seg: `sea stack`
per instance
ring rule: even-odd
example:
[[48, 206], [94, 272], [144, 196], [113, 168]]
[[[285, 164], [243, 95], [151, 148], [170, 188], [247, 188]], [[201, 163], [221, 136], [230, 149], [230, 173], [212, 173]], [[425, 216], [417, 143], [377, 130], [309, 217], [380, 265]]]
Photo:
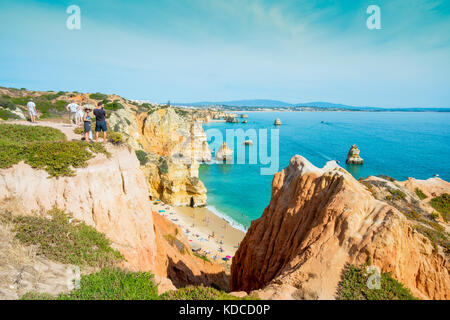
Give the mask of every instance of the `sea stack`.
[[351, 148], [347, 156], [346, 164], [354, 164], [361, 165], [365, 162], [364, 161], [359, 155], [360, 151], [356, 145], [354, 144]]
[[282, 123], [280, 119], [278, 118], [277, 118], [274, 123], [274, 125], [278, 126], [282, 125]]
[[248, 115], [246, 114], [241, 114], [241, 118], [248, 118]]
[[245, 143], [243, 144], [248, 145], [253, 145], [253, 141], [251, 140], [247, 140], [243, 142]]
[[227, 144], [224, 142], [218, 151], [216, 155], [216, 159], [220, 161], [229, 161], [231, 160], [233, 155], [233, 151], [229, 148]]

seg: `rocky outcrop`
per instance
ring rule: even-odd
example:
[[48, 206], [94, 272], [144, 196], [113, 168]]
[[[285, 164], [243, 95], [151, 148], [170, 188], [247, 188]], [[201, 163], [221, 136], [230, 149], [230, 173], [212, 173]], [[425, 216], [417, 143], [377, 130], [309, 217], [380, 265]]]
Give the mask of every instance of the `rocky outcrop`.
[[233, 158], [233, 150], [231, 150], [225, 142], [224, 142], [220, 148], [218, 150], [216, 154], [216, 159], [219, 161], [231, 161]]
[[344, 267], [347, 263], [361, 265], [369, 261], [385, 272], [391, 272], [393, 277], [407, 286], [416, 297], [427, 299], [450, 299], [449, 263], [447, 258], [435, 250], [429, 239], [412, 228], [407, 218], [394, 207], [385, 202], [377, 200], [367, 188], [334, 162], [330, 162], [322, 169], [317, 168], [300, 156], [296, 156], [291, 159], [289, 166], [274, 176], [271, 201], [260, 219], [253, 221], [251, 226], [234, 257], [231, 272], [231, 291], [249, 291], [256, 290], [260, 297], [279, 299], [333, 299]]
[[353, 145], [349, 151], [346, 161], [347, 164], [355, 164], [359, 165], [363, 164], [364, 160], [360, 157], [360, 151], [356, 145]]
[[282, 123], [280, 119], [278, 118], [274, 121], [274, 125], [278, 126], [282, 125]]
[[412, 178], [408, 178], [406, 181], [400, 182], [403, 186], [412, 192], [416, 193], [416, 189], [418, 189], [424, 193], [428, 197], [426, 198], [431, 198], [440, 196], [445, 193], [450, 193], [450, 183], [437, 177], [433, 177], [435, 178], [430, 178], [426, 180], [420, 180]]
[[148, 188], [144, 174], [139, 168], [139, 163], [134, 152], [125, 147], [115, 147], [109, 146], [108, 150], [112, 155], [108, 158], [103, 155], [98, 155], [89, 161], [87, 167], [76, 170], [76, 176], [72, 177], [48, 178], [47, 172], [40, 170], [34, 170], [23, 162], [8, 169], [0, 169], [1, 206], [9, 211], [27, 214], [36, 214], [43, 213], [55, 207], [64, 210], [75, 218], [92, 226], [107, 236], [126, 259], [124, 266], [132, 270], [151, 270], [154, 266], [156, 250], [151, 205], [148, 195]]
[[[211, 162], [211, 151], [207, 142], [207, 138], [200, 120], [188, 120], [180, 115], [172, 108], [159, 109], [151, 113], [137, 113], [134, 109], [126, 107], [110, 117], [110, 126], [123, 133], [128, 144], [138, 150], [144, 151], [147, 155], [148, 160], [143, 169], [146, 174], [149, 183], [151, 195], [173, 205], [180, 206], [201, 206], [206, 205], [207, 191], [203, 184], [198, 178], [199, 162]], [[206, 116], [203, 112], [200, 117], [209, 117], [209, 112]]]

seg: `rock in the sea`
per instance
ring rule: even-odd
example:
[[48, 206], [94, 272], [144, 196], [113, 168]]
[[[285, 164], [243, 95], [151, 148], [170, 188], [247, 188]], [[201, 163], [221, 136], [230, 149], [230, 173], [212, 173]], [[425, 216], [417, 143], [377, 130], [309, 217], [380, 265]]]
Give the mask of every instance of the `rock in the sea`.
[[274, 175], [271, 200], [261, 218], [253, 222], [233, 259], [231, 273], [231, 291], [254, 291], [262, 298], [285, 299], [334, 299], [345, 264], [363, 265], [368, 261], [384, 272], [390, 272], [394, 278], [409, 288], [414, 296], [424, 299], [450, 299], [450, 268], [448, 257], [425, 236], [414, 229], [406, 216], [388, 203], [376, 199], [370, 190], [333, 161], [321, 169], [314, 166], [301, 156], [294, 156], [288, 167]]
[[247, 140], [243, 142], [245, 143], [243, 144], [248, 145], [253, 145], [253, 141], [251, 140]]
[[274, 125], [278, 126], [281, 125], [282, 125], [282, 123], [280, 119], [278, 118], [277, 118], [274, 123]]
[[241, 114], [241, 118], [248, 118], [248, 115], [246, 114]]
[[233, 156], [233, 152], [228, 146], [225, 141], [217, 152], [216, 157], [217, 160], [222, 161], [228, 161], [232, 160]]
[[348, 164], [355, 164], [359, 165], [363, 164], [364, 160], [360, 157], [360, 151], [356, 145], [354, 144], [349, 151], [346, 162]]

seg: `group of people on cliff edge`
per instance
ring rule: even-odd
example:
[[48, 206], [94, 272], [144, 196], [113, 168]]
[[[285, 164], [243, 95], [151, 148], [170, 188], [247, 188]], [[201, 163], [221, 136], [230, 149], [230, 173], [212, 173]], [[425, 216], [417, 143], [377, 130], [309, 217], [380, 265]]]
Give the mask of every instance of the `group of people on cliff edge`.
[[[76, 103], [73, 99], [71, 103], [66, 106], [66, 109], [69, 113], [69, 123], [72, 125], [79, 126], [83, 122], [85, 140], [89, 142], [92, 140], [91, 125], [92, 116], [91, 115], [92, 108], [88, 106], [84, 107], [84, 108]], [[93, 112], [95, 119], [95, 140], [98, 141], [99, 136], [99, 132], [103, 132], [103, 141], [106, 142], [107, 136], [106, 112], [104, 109], [103, 102], [99, 102], [95, 108]], [[31, 97], [28, 103], [27, 102], [27, 107], [31, 122], [36, 123], [37, 116], [37, 112], [36, 105]]]

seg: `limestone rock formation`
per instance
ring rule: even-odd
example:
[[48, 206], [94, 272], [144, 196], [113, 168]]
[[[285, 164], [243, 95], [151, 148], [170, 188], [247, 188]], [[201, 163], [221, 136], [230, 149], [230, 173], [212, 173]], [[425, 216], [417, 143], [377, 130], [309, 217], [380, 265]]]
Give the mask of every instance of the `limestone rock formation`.
[[241, 114], [241, 118], [246, 119], [248, 118], [248, 115], [246, 114]]
[[251, 140], [247, 140], [243, 142], [245, 143], [243, 144], [248, 145], [253, 145], [253, 141]]
[[353, 145], [349, 151], [346, 161], [347, 164], [356, 164], [358, 165], [363, 164], [364, 160], [360, 157], [360, 151], [356, 145]]
[[282, 123], [280, 119], [278, 118], [277, 118], [274, 123], [274, 125], [278, 126], [282, 125]]
[[144, 174], [139, 168], [139, 163], [134, 152], [125, 147], [107, 147], [112, 156], [98, 155], [89, 161], [87, 168], [76, 169], [76, 176], [72, 177], [48, 178], [47, 172], [40, 170], [34, 170], [23, 162], [8, 169], [0, 169], [0, 189], [2, 193], [0, 201], [3, 208], [8, 209], [13, 212], [22, 212], [26, 214], [45, 212], [56, 206], [103, 233], [113, 242], [113, 246], [121, 252], [127, 261], [123, 265], [132, 270], [151, 270], [154, 266], [156, 250], [151, 205], [148, 196], [148, 188]]
[[217, 152], [216, 157], [217, 160], [222, 161], [231, 161], [233, 158], [233, 150], [230, 149], [226, 143], [227, 142], [224, 142]]
[[428, 238], [413, 229], [406, 216], [387, 203], [377, 200], [369, 190], [333, 161], [321, 169], [314, 166], [301, 156], [296, 156], [291, 159], [289, 166], [274, 176], [271, 201], [260, 219], [252, 222], [251, 226], [234, 257], [231, 272], [231, 291], [249, 291], [256, 290], [260, 297], [279, 299], [333, 299], [344, 267], [347, 263], [361, 265], [369, 261], [385, 272], [392, 272], [392, 276], [409, 288], [415, 297], [427, 299], [450, 299], [450, 285], [449, 262], [446, 256], [436, 251]]
[[206, 134], [203, 129], [201, 121], [193, 120], [188, 120], [179, 115], [173, 108], [160, 109], [153, 112], [149, 115], [145, 113], [139, 113], [126, 106], [122, 112], [117, 112], [111, 116], [110, 126], [124, 133], [127, 143], [136, 149], [140, 149], [147, 154], [148, 161], [144, 168], [150, 187], [150, 192], [153, 197], [158, 198], [172, 205], [183, 206], [191, 205], [200, 206], [206, 205], [207, 191], [203, 184], [198, 178], [199, 162], [211, 162], [211, 151], [207, 142]]

